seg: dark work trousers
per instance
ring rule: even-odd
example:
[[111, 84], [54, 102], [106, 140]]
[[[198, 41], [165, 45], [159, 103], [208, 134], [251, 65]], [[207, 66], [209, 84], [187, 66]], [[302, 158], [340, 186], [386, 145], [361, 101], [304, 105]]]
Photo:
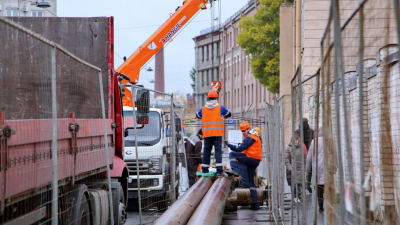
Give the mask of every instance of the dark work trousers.
[[318, 185], [317, 188], [317, 193], [319, 208], [320, 211], [324, 211], [324, 185]]
[[189, 168], [188, 169], [189, 184], [189, 188], [195, 184], [197, 180], [197, 176], [196, 174], [197, 170], [193, 170]]
[[294, 188], [294, 197], [297, 198], [301, 199], [302, 197], [302, 183], [293, 184], [296, 185], [292, 188]]
[[215, 158], [216, 162], [217, 173], [223, 173], [222, 164], [222, 137], [220, 136], [216, 136], [214, 137], [205, 137], [204, 140], [204, 148], [202, 164], [202, 172], [204, 173], [208, 173], [209, 171], [208, 167], [210, 166], [210, 160], [212, 148], [213, 145], [215, 149]]
[[230, 163], [231, 167], [233, 171], [239, 172], [242, 179], [242, 188], [250, 188], [251, 197], [252, 203], [259, 203], [258, 199], [257, 192], [254, 180], [255, 175], [255, 171], [258, 166], [260, 162], [259, 160], [249, 157], [245, 154], [240, 152], [235, 152], [233, 151], [229, 153]]

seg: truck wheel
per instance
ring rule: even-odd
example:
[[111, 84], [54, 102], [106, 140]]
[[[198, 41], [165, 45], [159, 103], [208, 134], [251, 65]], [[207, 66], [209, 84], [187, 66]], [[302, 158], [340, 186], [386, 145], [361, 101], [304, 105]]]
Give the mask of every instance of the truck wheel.
[[82, 201], [80, 209], [80, 225], [89, 225], [91, 224], [90, 219], [90, 212], [88, 198], [87, 199], [86, 195], [83, 195]]
[[126, 223], [125, 222], [127, 218], [126, 207], [126, 203], [124, 194], [123, 189], [120, 183], [114, 182], [113, 181], [112, 186], [113, 203], [114, 217], [114, 224], [118, 225], [122, 225]]
[[167, 210], [168, 208], [168, 193], [164, 193], [162, 197], [158, 198], [160, 199], [158, 204], [157, 207], [159, 211], [163, 212]]
[[73, 190], [70, 195], [70, 199], [73, 199], [73, 202], [71, 212], [71, 224], [74, 225], [89, 225], [91, 224], [90, 215], [89, 200], [86, 195], [87, 195], [88, 191], [87, 186], [83, 184], [77, 184], [73, 189]]

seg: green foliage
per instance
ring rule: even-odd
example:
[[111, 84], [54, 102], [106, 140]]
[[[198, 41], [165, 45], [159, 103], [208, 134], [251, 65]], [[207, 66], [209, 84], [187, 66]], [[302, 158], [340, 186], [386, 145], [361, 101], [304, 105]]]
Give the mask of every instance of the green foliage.
[[279, 4], [283, 3], [283, 0], [260, 0], [261, 7], [260, 8], [253, 17], [244, 16], [241, 20], [239, 26], [241, 30], [238, 36], [238, 42], [246, 54], [251, 55], [250, 59], [250, 63], [253, 75], [262, 85], [267, 86], [269, 91], [273, 93], [279, 93], [279, 33], [280, 29], [279, 22]]
[[191, 87], [192, 87], [194, 93], [195, 91], [195, 77], [196, 71], [194, 67], [190, 70], [189, 74], [192, 81]]

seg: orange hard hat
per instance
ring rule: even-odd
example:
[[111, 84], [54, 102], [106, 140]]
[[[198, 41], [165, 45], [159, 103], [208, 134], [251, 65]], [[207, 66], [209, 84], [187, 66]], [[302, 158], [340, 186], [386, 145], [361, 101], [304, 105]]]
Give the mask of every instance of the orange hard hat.
[[261, 134], [261, 129], [258, 127], [254, 127], [254, 128], [257, 132], [260, 136]]
[[209, 91], [209, 92], [207, 97], [212, 98], [217, 98], [218, 97], [218, 93], [214, 90], [213, 90]]
[[243, 131], [249, 128], [250, 128], [250, 124], [247, 122], [242, 122], [240, 125], [240, 130]]

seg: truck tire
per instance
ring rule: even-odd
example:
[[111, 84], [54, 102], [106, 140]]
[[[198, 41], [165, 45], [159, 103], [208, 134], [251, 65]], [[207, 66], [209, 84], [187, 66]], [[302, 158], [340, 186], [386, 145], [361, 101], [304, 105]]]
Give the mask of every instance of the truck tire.
[[76, 184], [70, 194], [70, 199], [73, 199], [73, 202], [71, 210], [71, 225], [89, 225], [91, 224], [90, 213], [89, 200], [87, 196], [88, 192], [88, 189], [86, 185], [82, 184]]
[[123, 189], [120, 183], [114, 182], [112, 184], [113, 208], [114, 218], [114, 224], [118, 225], [122, 225], [126, 223], [125, 222], [127, 218], [126, 207], [126, 203], [124, 194]]

